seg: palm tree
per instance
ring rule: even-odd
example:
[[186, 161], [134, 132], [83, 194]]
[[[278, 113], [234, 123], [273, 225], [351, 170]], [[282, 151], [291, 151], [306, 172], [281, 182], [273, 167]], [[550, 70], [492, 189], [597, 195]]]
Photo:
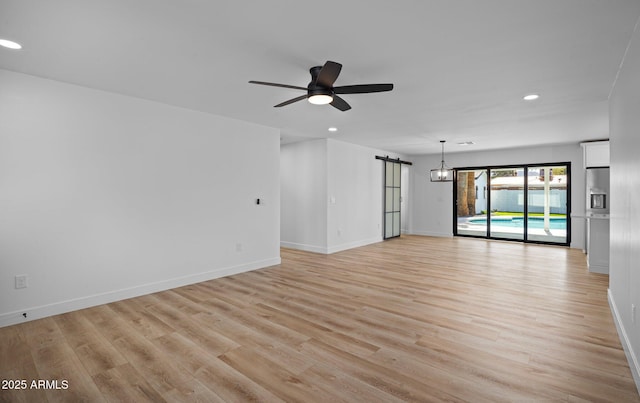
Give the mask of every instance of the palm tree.
[[472, 216], [476, 214], [476, 197], [475, 172], [472, 171], [467, 173], [467, 196], [468, 214]]
[[460, 217], [473, 216], [476, 212], [476, 198], [475, 171], [458, 171], [457, 176], [457, 216]]

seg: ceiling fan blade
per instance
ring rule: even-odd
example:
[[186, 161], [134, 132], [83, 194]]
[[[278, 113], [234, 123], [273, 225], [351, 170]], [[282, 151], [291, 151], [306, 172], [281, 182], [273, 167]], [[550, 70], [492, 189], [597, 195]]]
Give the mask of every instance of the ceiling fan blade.
[[340, 97], [334, 94], [333, 99], [333, 100], [330, 104], [334, 107], [338, 109], [343, 112], [348, 110], [352, 108], [351, 107], [345, 100]]
[[369, 93], [391, 91], [393, 88], [393, 84], [364, 84], [360, 85], [351, 85], [335, 87], [333, 89], [335, 94], [348, 94]]
[[316, 80], [316, 84], [327, 88], [331, 88], [336, 80], [341, 71], [342, 65], [339, 63], [331, 61], [327, 61], [319, 72]]
[[297, 97], [283, 102], [274, 106], [275, 107], [280, 107], [285, 106], [290, 104], [307, 98], [307, 95], [304, 95]]
[[249, 83], [263, 85], [278, 87], [288, 88], [293, 89], [297, 89], [307, 91], [307, 88], [303, 87], [289, 85], [283, 84], [274, 83], [258, 81], [252, 81], [249, 81]]

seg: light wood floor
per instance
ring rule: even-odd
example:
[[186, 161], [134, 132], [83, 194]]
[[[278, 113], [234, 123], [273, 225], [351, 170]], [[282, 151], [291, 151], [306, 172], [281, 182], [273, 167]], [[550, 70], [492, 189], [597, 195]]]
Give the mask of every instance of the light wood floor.
[[557, 247], [467, 239], [407, 236], [397, 239], [327, 256], [283, 249], [282, 265], [0, 329], [0, 379], [67, 380], [68, 390], [0, 391], [0, 401], [83, 401], [235, 401], [371, 402], [418, 401], [587, 401], [640, 402], [607, 302], [607, 276], [587, 273], [584, 256], [580, 251]]

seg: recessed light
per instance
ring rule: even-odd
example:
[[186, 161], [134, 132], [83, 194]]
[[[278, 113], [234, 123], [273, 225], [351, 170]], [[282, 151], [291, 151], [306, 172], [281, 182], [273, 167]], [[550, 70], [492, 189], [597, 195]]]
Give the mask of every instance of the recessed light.
[[4, 39], [0, 39], [0, 46], [4, 46], [3, 47], [15, 50], [18, 50], [22, 48], [22, 47], [19, 43], [12, 41]]
[[330, 127], [329, 126], [328, 131], [332, 132], [336, 132], [339, 130], [335, 127]]
[[529, 94], [525, 96], [524, 95], [523, 100], [528, 101], [535, 100], [539, 98], [539, 95], [537, 94]]

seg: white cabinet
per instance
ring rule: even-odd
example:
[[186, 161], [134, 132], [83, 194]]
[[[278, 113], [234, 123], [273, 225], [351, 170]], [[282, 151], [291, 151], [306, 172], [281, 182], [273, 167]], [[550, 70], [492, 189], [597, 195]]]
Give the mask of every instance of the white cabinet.
[[609, 219], [608, 215], [600, 215], [602, 216], [593, 215], [587, 219], [587, 259], [588, 271], [593, 272], [607, 274], [609, 273], [609, 238], [610, 234], [609, 225]]
[[603, 141], [585, 142], [580, 144], [583, 148], [583, 159], [585, 168], [602, 167], [609, 167], [610, 163], [609, 152], [609, 140]]

